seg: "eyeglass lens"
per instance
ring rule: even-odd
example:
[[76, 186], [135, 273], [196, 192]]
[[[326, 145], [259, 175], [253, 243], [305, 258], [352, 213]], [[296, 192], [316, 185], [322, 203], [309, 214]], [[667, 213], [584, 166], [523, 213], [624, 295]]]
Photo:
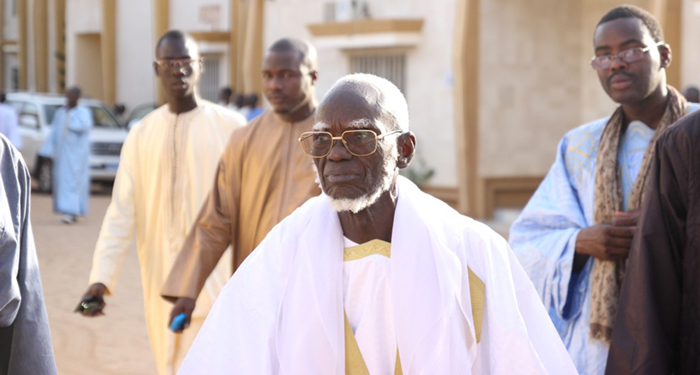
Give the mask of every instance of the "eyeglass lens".
[[611, 66], [613, 61], [618, 58], [627, 63], [632, 63], [637, 61], [643, 58], [645, 50], [641, 48], [634, 48], [626, 50], [620, 52], [616, 55], [604, 55], [598, 56], [592, 60], [592, 64], [594, 68], [603, 70], [607, 69]]
[[196, 60], [192, 59], [167, 59], [163, 60], [159, 60], [157, 63], [163, 67], [171, 68], [169, 69], [175, 68], [179, 69], [183, 68], [188, 69], [192, 69], [193, 65]]
[[[369, 131], [349, 131], [342, 134], [342, 138], [344, 145], [349, 152], [357, 156], [364, 156], [372, 153], [376, 150], [377, 142], [377, 138], [376, 133]], [[302, 147], [310, 156], [321, 157], [327, 155], [330, 151], [333, 144], [332, 136], [328, 133], [312, 133], [302, 138]]]

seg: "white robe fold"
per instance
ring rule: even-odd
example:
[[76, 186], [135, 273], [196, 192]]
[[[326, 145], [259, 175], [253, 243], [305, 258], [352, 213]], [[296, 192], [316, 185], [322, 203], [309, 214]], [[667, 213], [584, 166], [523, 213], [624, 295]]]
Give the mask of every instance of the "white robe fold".
[[113, 293], [124, 257], [136, 238], [143, 288], [145, 313], [151, 346], [155, 356], [159, 374], [174, 374], [218, 294], [231, 275], [231, 254], [228, 250], [208, 279], [197, 301], [190, 327], [178, 336], [169, 330], [167, 325], [172, 305], [161, 298], [159, 292], [179, 252], [185, 237], [214, 182], [219, 159], [233, 131], [245, 123], [241, 116], [213, 103], [200, 100], [196, 109], [176, 115], [165, 105], [153, 111], [131, 129], [123, 147], [110, 205], [106, 213], [94, 255], [90, 284], [101, 282]]
[[[422, 192], [407, 179], [399, 177], [399, 195], [392, 236], [391, 269], [391, 294], [398, 347], [404, 374], [576, 374], [575, 369], [534, 288], [510, 250], [505, 240], [484, 225], [463, 216], [436, 199]], [[221, 293], [180, 369], [181, 374], [345, 374], [345, 362], [343, 302], [343, 235], [337, 213], [331, 209], [326, 196], [321, 195], [310, 200], [274, 228], [237, 271]], [[467, 265], [485, 283], [485, 301], [480, 343], [476, 338], [470, 298]]]

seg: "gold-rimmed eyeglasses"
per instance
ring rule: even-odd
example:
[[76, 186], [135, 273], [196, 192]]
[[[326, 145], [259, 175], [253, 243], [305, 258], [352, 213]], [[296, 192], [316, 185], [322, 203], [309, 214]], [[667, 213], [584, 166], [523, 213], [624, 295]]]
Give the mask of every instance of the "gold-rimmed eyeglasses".
[[182, 69], [191, 70], [193, 69], [194, 65], [200, 61], [200, 59], [183, 58], [179, 59], [161, 59], [154, 61], [159, 67], [164, 68], [170, 69], [177, 68], [178, 70]]
[[626, 63], [632, 63], [641, 60], [646, 52], [648, 52], [652, 47], [656, 46], [657, 47], [665, 44], [660, 42], [652, 46], [642, 47], [636, 47], [624, 50], [616, 54], [610, 54], [608, 53], [593, 57], [591, 60], [591, 66], [596, 70], [606, 70], [610, 68], [614, 60], [619, 59]]
[[336, 141], [341, 141], [348, 152], [353, 155], [359, 157], [371, 155], [375, 152], [378, 146], [378, 141], [388, 136], [401, 133], [403, 131], [397, 130], [378, 135], [373, 130], [348, 130], [344, 132], [338, 137], [334, 137], [331, 133], [323, 131], [314, 131], [301, 133], [299, 140], [303, 150], [307, 155], [313, 158], [322, 158], [329, 155]]

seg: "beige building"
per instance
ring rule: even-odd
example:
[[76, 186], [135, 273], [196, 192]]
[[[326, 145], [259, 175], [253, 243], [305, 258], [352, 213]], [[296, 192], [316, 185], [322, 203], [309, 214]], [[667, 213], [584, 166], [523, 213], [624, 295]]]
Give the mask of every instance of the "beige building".
[[[129, 107], [161, 100], [151, 67], [155, 41], [166, 29], [175, 28], [190, 32], [200, 41], [206, 69], [199, 92], [212, 100], [220, 87], [230, 85], [238, 92], [261, 92], [260, 67], [264, 47], [280, 37], [293, 36], [308, 39], [318, 47], [320, 63], [319, 98], [342, 75], [360, 70], [388, 77], [405, 92], [411, 113], [411, 126], [419, 141], [419, 161], [412, 170], [416, 177], [433, 173], [424, 188], [471, 215], [488, 219], [497, 207], [523, 206], [553, 162], [558, 141], [571, 128], [611, 113], [614, 105], [605, 94], [588, 62], [593, 53], [592, 36], [597, 21], [606, 11], [624, 1], [604, 0], [439, 0], [431, 1], [395, 0], [0, 0], [2, 49], [0, 87], [55, 92], [65, 83], [81, 85], [88, 95], [108, 101], [124, 103]], [[677, 87], [700, 83], [700, 2], [693, 0], [627, 0], [651, 11], [660, 19], [675, 59], [669, 72], [669, 82]]]

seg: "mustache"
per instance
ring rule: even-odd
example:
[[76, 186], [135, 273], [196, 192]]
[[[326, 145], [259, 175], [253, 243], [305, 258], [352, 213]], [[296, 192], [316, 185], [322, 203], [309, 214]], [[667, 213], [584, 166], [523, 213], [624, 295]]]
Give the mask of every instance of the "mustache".
[[634, 75], [627, 72], [618, 72], [614, 74], [613, 74], [607, 78], [607, 85], [610, 86], [611, 82], [612, 79], [618, 76], [624, 76], [630, 79], [634, 79]]

